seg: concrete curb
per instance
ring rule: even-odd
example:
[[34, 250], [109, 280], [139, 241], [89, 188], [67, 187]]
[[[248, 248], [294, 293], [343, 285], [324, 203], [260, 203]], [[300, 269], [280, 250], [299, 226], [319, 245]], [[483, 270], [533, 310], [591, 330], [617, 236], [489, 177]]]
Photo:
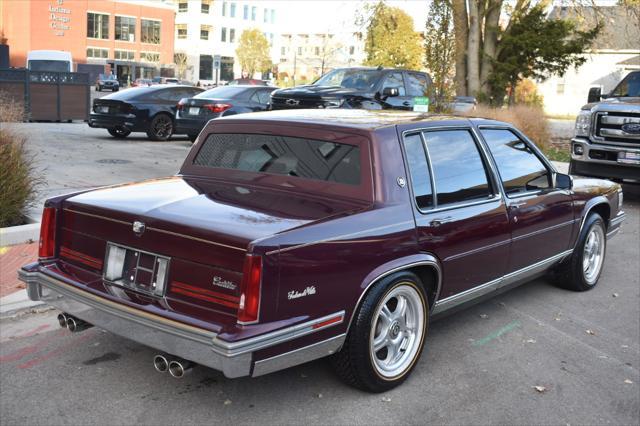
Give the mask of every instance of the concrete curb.
[[24, 289], [0, 298], [0, 319], [3, 319], [16, 316], [23, 311], [30, 310], [44, 305], [44, 301], [33, 301], [28, 298], [26, 289]]
[[24, 225], [10, 227], [4, 228], [0, 228], [0, 245], [4, 246], [20, 244], [39, 240], [40, 224], [39, 222], [37, 223], [31, 223]]

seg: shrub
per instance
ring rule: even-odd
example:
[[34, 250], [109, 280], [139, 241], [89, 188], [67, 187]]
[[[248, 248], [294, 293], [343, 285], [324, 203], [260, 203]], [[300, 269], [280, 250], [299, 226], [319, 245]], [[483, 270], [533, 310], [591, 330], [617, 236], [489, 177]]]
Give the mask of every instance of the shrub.
[[0, 92], [0, 227], [18, 225], [22, 223], [24, 210], [32, 205], [37, 194], [38, 187], [43, 184], [43, 178], [36, 172], [34, 156], [28, 152], [25, 146], [26, 139], [22, 136], [8, 123], [22, 121], [23, 110], [21, 105], [4, 93]]
[[507, 108], [494, 108], [483, 105], [479, 105], [476, 110], [468, 113], [466, 115], [502, 121], [512, 124], [521, 131], [539, 147], [545, 151], [550, 145], [550, 134], [547, 120], [542, 109], [537, 107], [521, 105], [517, 105]]
[[522, 104], [535, 107], [543, 107], [543, 96], [539, 94], [536, 84], [530, 79], [523, 79], [517, 84], [515, 94], [515, 100], [516, 104]]

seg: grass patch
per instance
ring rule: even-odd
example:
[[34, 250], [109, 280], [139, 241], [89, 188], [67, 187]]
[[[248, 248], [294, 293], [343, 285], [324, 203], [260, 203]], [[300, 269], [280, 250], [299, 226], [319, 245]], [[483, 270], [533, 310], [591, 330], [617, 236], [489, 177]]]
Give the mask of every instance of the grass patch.
[[571, 154], [568, 150], [559, 148], [558, 147], [550, 146], [543, 150], [546, 157], [550, 160], [560, 162], [569, 162], [571, 158]]

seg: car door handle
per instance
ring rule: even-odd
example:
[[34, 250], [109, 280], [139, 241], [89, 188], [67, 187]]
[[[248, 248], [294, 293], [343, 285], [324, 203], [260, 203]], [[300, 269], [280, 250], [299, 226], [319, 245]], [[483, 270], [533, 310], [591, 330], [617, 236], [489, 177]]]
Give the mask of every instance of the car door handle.
[[446, 216], [448, 217], [440, 218], [436, 218], [432, 220], [431, 219], [430, 225], [433, 227], [437, 227], [441, 226], [441, 225], [452, 221], [454, 219], [450, 216]]
[[514, 202], [516, 203], [511, 203], [509, 206], [510, 209], [516, 209], [521, 207], [527, 204], [526, 202]]

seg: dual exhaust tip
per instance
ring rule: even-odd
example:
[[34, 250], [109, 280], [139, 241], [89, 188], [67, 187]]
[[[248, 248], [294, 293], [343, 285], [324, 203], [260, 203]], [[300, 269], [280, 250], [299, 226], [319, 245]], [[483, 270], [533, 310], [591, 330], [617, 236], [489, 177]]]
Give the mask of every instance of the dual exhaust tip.
[[[161, 373], [169, 372], [170, 375], [175, 378], [181, 378], [190, 373], [195, 365], [195, 364], [189, 361], [165, 355], [158, 354], [153, 359], [153, 363], [155, 370]], [[85, 321], [63, 312], [58, 315], [57, 318], [60, 327], [65, 328], [72, 332], [79, 332], [87, 329], [93, 327], [93, 325]]]
[[93, 327], [93, 325], [78, 318], [72, 316], [66, 313], [60, 313], [57, 317], [60, 327], [65, 328], [72, 332], [79, 332], [87, 329]]
[[188, 374], [192, 371], [194, 364], [189, 361], [158, 354], [153, 359], [153, 363], [155, 370], [160, 373], [164, 373], [169, 372], [170, 375], [175, 378], [181, 378]]

